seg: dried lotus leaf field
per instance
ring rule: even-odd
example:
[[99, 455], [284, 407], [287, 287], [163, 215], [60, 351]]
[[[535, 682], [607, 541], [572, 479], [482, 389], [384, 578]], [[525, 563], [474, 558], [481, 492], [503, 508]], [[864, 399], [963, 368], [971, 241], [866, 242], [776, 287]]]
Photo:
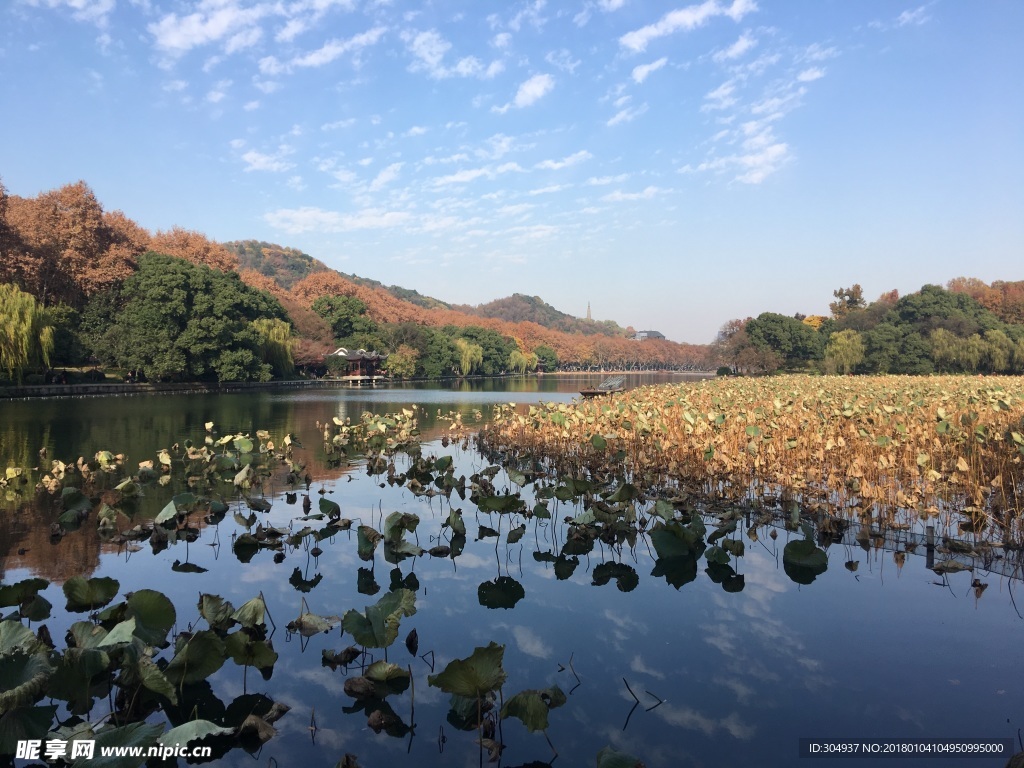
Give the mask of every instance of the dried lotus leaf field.
[[994, 545], [1020, 546], [1024, 533], [1021, 513], [1024, 494], [1024, 380], [1017, 377], [823, 377], [798, 375], [767, 378], [727, 378], [647, 387], [572, 404], [549, 404], [521, 409], [502, 405], [483, 437], [489, 447], [525, 459], [548, 462], [561, 474], [624, 478], [653, 496], [788, 510], [795, 503], [805, 511], [860, 517], [882, 528], [905, 529], [925, 520], [946, 530], [982, 534]]

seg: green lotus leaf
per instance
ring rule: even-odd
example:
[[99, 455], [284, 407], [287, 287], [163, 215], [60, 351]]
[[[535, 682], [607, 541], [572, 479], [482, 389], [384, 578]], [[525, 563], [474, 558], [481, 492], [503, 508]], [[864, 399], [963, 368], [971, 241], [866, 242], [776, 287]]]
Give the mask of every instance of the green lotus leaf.
[[232, 604], [219, 596], [204, 593], [200, 595], [198, 605], [199, 613], [207, 622], [212, 630], [225, 631], [231, 627], [235, 622], [232, 617], [235, 611]]
[[226, 651], [236, 665], [243, 666], [251, 666], [261, 670], [272, 668], [278, 659], [278, 655], [266, 640], [253, 640], [245, 630], [239, 630], [226, 636], [224, 640]]
[[357, 553], [360, 559], [364, 561], [369, 561], [373, 559], [373, 554], [379, 541], [383, 538], [381, 533], [369, 526], [361, 525], [357, 530]]
[[261, 594], [245, 603], [234, 612], [231, 617], [235, 621], [248, 628], [255, 628], [265, 623], [266, 605], [264, 598]]
[[591, 583], [595, 586], [602, 586], [608, 583], [613, 577], [616, 581], [618, 590], [624, 592], [631, 592], [639, 584], [639, 575], [632, 567], [623, 563], [602, 563], [594, 568]]
[[0, 607], [18, 606], [44, 589], [49, 586], [49, 581], [39, 578], [28, 578], [10, 585], [0, 586]]
[[0, 716], [0, 755], [15, 755], [19, 741], [32, 740], [40, 740], [45, 739], [58, 707], [54, 705], [33, 707], [18, 707]]
[[97, 644], [96, 648], [103, 648], [131, 643], [136, 629], [136, 620], [132, 618], [119, 623], [111, 629], [101, 641]]
[[45, 648], [32, 631], [19, 622], [9, 619], [0, 621], [0, 657], [16, 652], [32, 654]]
[[205, 679], [218, 670], [224, 663], [227, 656], [224, 642], [212, 630], [202, 630], [187, 637], [183, 635], [179, 638], [175, 654], [164, 671], [167, 678], [177, 687], [184, 683], [198, 682]]
[[414, 533], [420, 521], [419, 515], [411, 513], [392, 512], [385, 520], [382, 533], [385, 540], [392, 542], [397, 542], [402, 540], [405, 532]]
[[135, 669], [140, 681], [145, 688], [166, 698], [173, 704], [177, 704], [177, 695], [176, 690], [158, 666], [149, 656], [144, 655], [139, 658]]
[[415, 593], [410, 590], [402, 588], [384, 595], [376, 604], [365, 608], [365, 613], [361, 613], [353, 609], [346, 612], [342, 620], [342, 626], [358, 643], [368, 648], [385, 648], [391, 645], [398, 635], [400, 621], [403, 616], [415, 615]]
[[[95, 745], [94, 758], [80, 758], [72, 764], [72, 768], [136, 768], [146, 762], [147, 749], [157, 743], [158, 739], [163, 733], [164, 727], [163, 723], [154, 724], [139, 722], [117, 727], [109, 727], [95, 731]], [[137, 748], [140, 756], [127, 757], [117, 756], [100, 757], [104, 748]]]
[[507, 544], [514, 544], [520, 541], [528, 528], [525, 524], [521, 524], [521, 525], [510, 530], [507, 536]]
[[475, 700], [483, 698], [486, 694], [500, 689], [507, 677], [502, 665], [505, 646], [496, 644], [492, 641], [485, 647], [476, 647], [469, 658], [452, 660], [441, 673], [428, 676], [428, 684], [446, 692]]
[[134, 618], [136, 622], [135, 635], [148, 645], [163, 647], [166, 643], [167, 634], [174, 625], [177, 617], [174, 605], [166, 596], [157, 591], [149, 589], [140, 589], [131, 594], [126, 601], [127, 607], [125, 616]]
[[626, 753], [620, 752], [609, 746], [606, 746], [599, 751], [597, 757], [597, 768], [644, 768], [644, 763], [633, 756]]
[[17, 708], [29, 706], [41, 697], [54, 670], [43, 653], [28, 654], [19, 649], [0, 657], [0, 715]]
[[501, 710], [501, 718], [514, 717], [520, 720], [530, 732], [545, 731], [548, 726], [548, 714], [550, 710], [561, 706], [566, 703], [566, 696], [557, 685], [543, 690], [528, 690], [518, 693], [506, 702]]
[[159, 743], [169, 747], [184, 746], [192, 742], [212, 736], [230, 736], [235, 733], [235, 729], [222, 727], [208, 720], [199, 719], [190, 721], [169, 730], [158, 738]]
[[340, 517], [341, 513], [341, 509], [339, 504], [331, 500], [322, 497], [319, 502], [319, 507], [320, 511], [330, 517]]
[[80, 576], [74, 576], [66, 581], [63, 586], [63, 591], [67, 599], [66, 610], [74, 612], [86, 612], [107, 605], [118, 592], [120, 585], [118, 581], [109, 577], [101, 577], [86, 579]]

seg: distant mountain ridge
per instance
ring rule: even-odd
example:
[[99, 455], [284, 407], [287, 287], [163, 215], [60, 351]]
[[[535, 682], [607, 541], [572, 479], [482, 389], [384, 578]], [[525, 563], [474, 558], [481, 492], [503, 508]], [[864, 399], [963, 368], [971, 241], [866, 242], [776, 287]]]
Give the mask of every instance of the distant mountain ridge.
[[466, 313], [511, 322], [532, 322], [547, 328], [567, 333], [579, 333], [585, 335], [625, 336], [630, 332], [613, 321], [596, 321], [581, 319], [562, 312], [548, 304], [539, 297], [516, 293], [509, 297], [499, 299], [475, 307], [462, 305], [454, 308]]
[[418, 291], [397, 286], [387, 286], [378, 281], [334, 270], [313, 257], [296, 249], [252, 239], [223, 243], [224, 247], [239, 257], [239, 270], [253, 270], [272, 280], [287, 291], [308, 276], [321, 272], [335, 272], [350, 282], [366, 287], [385, 291], [395, 298], [422, 308], [453, 310], [479, 317], [496, 319], [512, 323], [528, 321], [549, 329], [571, 334], [598, 335], [617, 337], [627, 336], [630, 332], [613, 321], [589, 321], [561, 312], [538, 297], [517, 294], [477, 306], [463, 305], [451, 305], [438, 299], [422, 295]]

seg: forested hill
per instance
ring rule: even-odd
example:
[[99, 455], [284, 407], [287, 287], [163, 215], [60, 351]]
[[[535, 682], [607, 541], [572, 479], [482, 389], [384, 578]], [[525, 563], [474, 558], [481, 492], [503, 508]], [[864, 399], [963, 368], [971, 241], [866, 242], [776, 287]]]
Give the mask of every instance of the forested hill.
[[269, 278], [286, 290], [290, 290], [294, 284], [309, 276], [318, 272], [335, 271], [350, 282], [369, 288], [384, 290], [396, 298], [426, 309], [450, 309], [450, 305], [440, 300], [422, 295], [418, 291], [397, 286], [387, 286], [378, 281], [331, 269], [320, 261], [296, 249], [262, 241], [244, 240], [224, 243], [225, 248], [238, 255], [240, 270], [252, 270]]
[[495, 300], [475, 307], [461, 305], [454, 308], [469, 314], [498, 319], [513, 323], [522, 322], [532, 322], [547, 328], [567, 333], [579, 333], [584, 335], [627, 336], [630, 332], [613, 321], [588, 321], [563, 313], [545, 302], [538, 296], [528, 296], [516, 293], [509, 297]]
[[166, 380], [257, 380], [291, 375], [296, 367], [319, 373], [341, 359], [329, 354], [339, 346], [388, 352], [386, 368], [395, 377], [465, 375], [585, 368], [608, 369], [664, 368], [705, 369], [707, 347], [656, 339], [637, 343], [623, 336], [559, 331], [530, 320], [511, 321], [458, 310], [411, 290], [339, 273], [298, 250], [252, 240], [220, 245], [201, 233], [180, 228], [150, 233], [119, 211], [105, 211], [88, 185], [81, 181], [28, 198], [8, 194], [0, 182], [0, 327], [11, 330], [7, 344], [0, 333], [0, 379], [20, 381], [23, 375], [44, 378], [48, 369], [98, 364]]

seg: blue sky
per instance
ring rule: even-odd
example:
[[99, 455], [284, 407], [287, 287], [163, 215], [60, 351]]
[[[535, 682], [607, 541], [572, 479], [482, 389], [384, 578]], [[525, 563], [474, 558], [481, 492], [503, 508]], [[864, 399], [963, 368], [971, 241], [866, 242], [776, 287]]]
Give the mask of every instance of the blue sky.
[[766, 311], [825, 313], [834, 289], [860, 282], [871, 299], [894, 287], [904, 293], [963, 274], [987, 280], [1024, 277], [1024, 2], [711, 0], [693, 4], [631, 0], [405, 3], [393, 0], [8, 0], [0, 13], [0, 177], [10, 193], [28, 196], [83, 178], [107, 210], [120, 210], [150, 230], [183, 226], [221, 241], [254, 238], [299, 248], [335, 268], [458, 303], [481, 303], [516, 292], [540, 296], [562, 311], [582, 317], [589, 301], [595, 318], [658, 330], [677, 341], [709, 342], [725, 321]]

